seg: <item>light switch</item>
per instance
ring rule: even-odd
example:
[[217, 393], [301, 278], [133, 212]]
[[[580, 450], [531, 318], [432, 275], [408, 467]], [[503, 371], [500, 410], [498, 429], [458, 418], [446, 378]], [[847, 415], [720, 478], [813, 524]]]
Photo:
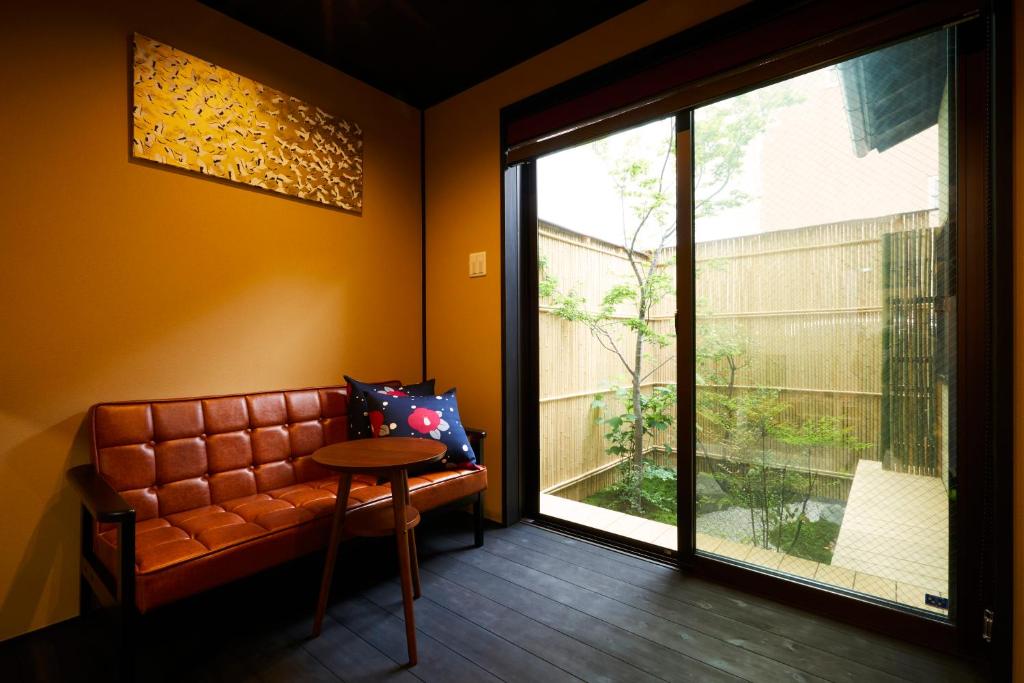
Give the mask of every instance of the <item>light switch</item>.
[[475, 252], [469, 254], [469, 278], [482, 277], [486, 275], [486, 252]]

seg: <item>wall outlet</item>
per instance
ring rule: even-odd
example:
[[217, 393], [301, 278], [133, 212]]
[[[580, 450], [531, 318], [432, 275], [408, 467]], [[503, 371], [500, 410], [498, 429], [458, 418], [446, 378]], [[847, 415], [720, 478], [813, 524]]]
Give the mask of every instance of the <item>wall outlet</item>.
[[482, 277], [486, 275], [486, 252], [475, 252], [469, 254], [469, 278]]

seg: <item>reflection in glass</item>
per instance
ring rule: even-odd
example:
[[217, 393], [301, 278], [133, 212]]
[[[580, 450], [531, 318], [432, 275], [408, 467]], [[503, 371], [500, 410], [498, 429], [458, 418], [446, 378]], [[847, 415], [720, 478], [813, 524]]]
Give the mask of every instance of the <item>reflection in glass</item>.
[[950, 51], [946, 32], [941, 31], [697, 109], [693, 116], [695, 213], [697, 546], [702, 551], [942, 615], [948, 614], [950, 470], [956, 468], [950, 445], [953, 335], [951, 273], [950, 162], [951, 136], [947, 66]]

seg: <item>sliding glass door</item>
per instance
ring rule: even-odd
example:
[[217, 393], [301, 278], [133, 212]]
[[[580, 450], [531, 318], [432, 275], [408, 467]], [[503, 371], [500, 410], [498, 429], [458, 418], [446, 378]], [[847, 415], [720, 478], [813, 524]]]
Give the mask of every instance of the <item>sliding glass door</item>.
[[539, 512], [544, 515], [667, 552], [677, 549], [675, 281], [677, 232], [676, 201], [675, 118], [657, 120], [537, 159], [537, 218], [536, 233], [539, 412]]
[[802, 41], [776, 40], [775, 24], [753, 27], [726, 51], [715, 41], [634, 73], [600, 72], [594, 92], [581, 94], [582, 80], [503, 110], [505, 176], [505, 477], [509, 521], [524, 517], [668, 561], [687, 571], [921, 643], [984, 656], [1005, 645], [1009, 586], [1010, 342], [1006, 334], [1010, 269], [1005, 143], [995, 79], [991, 13], [919, 2], [883, 16], [867, 15], [817, 41], [811, 34], [824, 18], [813, 12], [800, 14], [808, 23], [785, 23]]
[[695, 490], [695, 540], [698, 553], [944, 617], [950, 611], [951, 502], [956, 500], [955, 404], [956, 302], [953, 281], [956, 265], [954, 101], [949, 70], [954, 51], [951, 31], [941, 30], [692, 110], [692, 238], [695, 347], [694, 452]]
[[956, 307], [955, 94], [949, 65], [955, 63], [954, 30], [940, 30], [816, 70], [717, 100], [537, 158], [535, 242], [539, 464], [538, 514], [649, 550], [705, 557], [945, 618], [951, 611], [951, 516], [956, 502]]

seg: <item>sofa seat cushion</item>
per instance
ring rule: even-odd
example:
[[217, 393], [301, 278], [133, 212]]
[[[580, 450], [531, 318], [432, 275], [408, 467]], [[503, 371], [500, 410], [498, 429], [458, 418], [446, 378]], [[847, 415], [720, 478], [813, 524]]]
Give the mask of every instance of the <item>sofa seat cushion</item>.
[[[386, 499], [390, 498], [390, 486], [387, 484], [376, 484], [369, 486], [359, 486], [354, 477], [350, 491], [349, 498], [348, 509], [370, 504]], [[329, 491], [334, 497], [337, 494], [338, 482], [335, 478], [319, 482], [323, 489]]]
[[[139, 575], [151, 574], [210, 555], [216, 552], [330, 516], [336, 499], [337, 478], [333, 476], [221, 502], [139, 522], [136, 526], [136, 568]], [[476, 470], [450, 470], [425, 473], [409, 478], [412, 505], [424, 511], [486, 489], [486, 469]], [[377, 484], [376, 478], [357, 474], [353, 479], [348, 505], [348, 510], [385, 503], [390, 500], [390, 484]], [[98, 533], [96, 552], [112, 572], [116, 565], [117, 527]]]
[[443, 482], [456, 480], [476, 472], [472, 470], [439, 470], [433, 471], [423, 472], [409, 478], [409, 482], [410, 492], [427, 486], [431, 486], [443, 483]]
[[308, 510], [314, 516], [328, 513], [333, 509], [336, 497], [331, 491], [305, 483], [268, 491], [266, 492], [276, 499], [285, 501], [291, 504], [296, 508]]
[[155, 571], [205, 555], [211, 550], [198, 541], [187, 538], [154, 544], [144, 548], [137, 548], [136, 552], [137, 572], [142, 573]]
[[[138, 524], [136, 531], [136, 567], [139, 574], [158, 571], [273, 532], [307, 522], [329, 511], [330, 505], [322, 509], [300, 508], [287, 500], [274, 498], [266, 494], [258, 494], [144, 521]], [[116, 562], [117, 528], [102, 532], [98, 535], [97, 554], [112, 571]], [[333, 494], [328, 494], [332, 505], [334, 498]]]
[[294, 509], [293, 505], [287, 501], [273, 498], [267, 494], [263, 493], [229, 500], [221, 504], [224, 509], [241, 517], [246, 521], [266, 526], [262, 521], [270, 514], [285, 509]]
[[209, 530], [221, 527], [245, 524], [245, 520], [239, 516], [227, 511], [219, 505], [210, 505], [169, 515], [162, 518], [175, 527], [182, 529], [191, 537], [197, 537]]
[[486, 468], [482, 466], [475, 470], [463, 469], [425, 472], [409, 478], [410, 497], [412, 505], [423, 512], [486, 490], [488, 481]]
[[141, 572], [143, 567], [149, 571], [207, 553], [207, 548], [197, 541], [193, 540], [187, 532], [163, 519], [151, 519], [140, 523], [136, 530], [136, 560]]

